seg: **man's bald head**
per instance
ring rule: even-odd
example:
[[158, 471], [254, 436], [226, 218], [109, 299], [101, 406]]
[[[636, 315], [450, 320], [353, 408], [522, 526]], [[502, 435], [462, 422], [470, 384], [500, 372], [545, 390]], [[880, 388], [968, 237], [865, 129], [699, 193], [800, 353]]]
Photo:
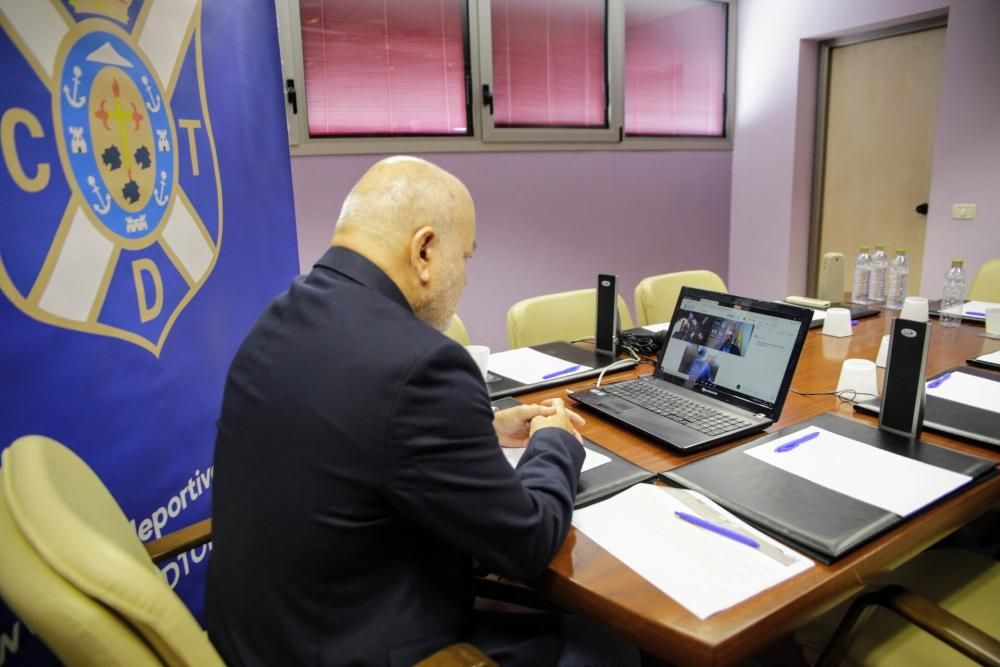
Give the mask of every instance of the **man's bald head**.
[[451, 234], [456, 223], [473, 214], [473, 205], [471, 197], [464, 185], [453, 175], [431, 163], [421, 159], [407, 156], [397, 156], [382, 160], [370, 168], [355, 185], [344, 202], [332, 242], [337, 245], [338, 238], [347, 236], [363, 238], [368, 242], [391, 246], [407, 239], [417, 230], [426, 225], [434, 227], [440, 235]]
[[458, 179], [439, 167], [419, 158], [400, 156], [381, 160], [368, 170], [353, 188], [344, 202], [331, 244], [346, 247], [362, 255], [377, 265], [396, 283], [418, 316], [442, 331], [449, 322], [466, 281], [465, 262], [471, 255], [475, 244], [475, 214], [471, 195]]

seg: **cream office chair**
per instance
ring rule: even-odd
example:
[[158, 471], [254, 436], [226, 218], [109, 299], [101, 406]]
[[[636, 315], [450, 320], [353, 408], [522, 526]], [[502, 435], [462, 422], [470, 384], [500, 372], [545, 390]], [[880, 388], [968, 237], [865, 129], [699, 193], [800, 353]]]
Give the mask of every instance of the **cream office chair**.
[[464, 324], [457, 314], [454, 314], [450, 323], [444, 334], [461, 345], [470, 345], [470, 337]]
[[[0, 485], [0, 596], [64, 664], [72, 667], [223, 666], [223, 662], [183, 602], [173, 593], [154, 561], [168, 558], [211, 540], [210, 518], [143, 545], [109, 491], [85, 462], [65, 446], [43, 436], [25, 436], [3, 451]], [[426, 667], [486, 667], [496, 664], [470, 644], [451, 644], [419, 664]]]
[[669, 321], [672, 316], [681, 287], [687, 286], [720, 292], [726, 292], [727, 288], [723, 280], [715, 273], [705, 270], [692, 270], [647, 277], [639, 282], [634, 291], [634, 303], [639, 326]]
[[817, 666], [844, 665], [878, 667], [930, 667], [975, 664], [1000, 665], [1000, 564], [996, 560], [965, 549], [943, 548], [926, 551], [886, 576], [888, 586], [857, 598], [850, 606], [843, 604], [795, 632], [795, 640], [802, 645], [806, 661]]
[[[594, 336], [596, 328], [596, 288], [542, 295], [517, 302], [509, 310], [507, 316], [507, 329], [508, 343], [511, 349], [555, 341], [570, 340]], [[619, 321], [622, 329], [632, 328], [633, 324], [625, 301], [619, 295], [618, 300]]]
[[1000, 259], [994, 259], [986, 262], [979, 268], [969, 290], [968, 299], [975, 300], [1000, 303]]
[[[0, 520], [0, 559], [5, 564], [0, 573], [0, 596], [66, 665], [158, 665], [223, 666], [223, 662], [193, 616], [169, 586], [111, 494], [85, 462], [63, 445], [42, 436], [25, 436], [3, 451]], [[194, 545], [189, 543], [167, 553], [177, 553]]]

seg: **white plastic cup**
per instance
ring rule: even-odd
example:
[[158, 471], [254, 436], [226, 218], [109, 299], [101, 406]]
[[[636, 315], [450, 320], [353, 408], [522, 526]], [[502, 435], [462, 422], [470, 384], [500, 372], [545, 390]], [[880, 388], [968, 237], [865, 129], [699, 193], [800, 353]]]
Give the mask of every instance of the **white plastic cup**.
[[988, 337], [1000, 338], [1000, 307], [991, 307], [985, 309], [985, 332]]
[[468, 352], [475, 362], [481, 373], [484, 381], [487, 379], [488, 371], [488, 366], [490, 354], [490, 347], [483, 345], [468, 345], [464, 347]]
[[852, 390], [858, 395], [856, 400], [868, 400], [878, 395], [876, 366], [875, 362], [865, 359], [847, 359], [843, 362], [836, 392]]
[[827, 309], [822, 331], [823, 335], [838, 337], [846, 337], [852, 335], [851, 319], [851, 311], [846, 308], [835, 307]]
[[921, 322], [929, 322], [929, 317], [928, 301], [926, 298], [917, 296], [910, 296], [905, 298], [899, 317], [902, 319]]
[[882, 338], [875, 362], [876, 367], [885, 368], [887, 365], [887, 359], [890, 339], [890, 335], [886, 335]]

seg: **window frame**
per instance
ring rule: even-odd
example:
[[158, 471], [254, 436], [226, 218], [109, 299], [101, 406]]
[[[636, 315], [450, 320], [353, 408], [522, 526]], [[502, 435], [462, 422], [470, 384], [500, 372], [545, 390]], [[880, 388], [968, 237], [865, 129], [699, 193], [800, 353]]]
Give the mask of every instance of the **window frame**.
[[[307, 118], [299, 4], [298, 0], [276, 0], [282, 79], [291, 156], [461, 152], [635, 150], [732, 150], [735, 105], [735, 41], [737, 0], [712, 0], [728, 5], [726, 39], [723, 136], [626, 136], [624, 130], [625, 27], [624, 0], [607, 0], [607, 71], [609, 128], [493, 128], [487, 131], [485, 119], [488, 113], [483, 104], [483, 83], [492, 84], [492, 59], [489, 30], [490, 0], [466, 0], [467, 67], [470, 79], [467, 83], [467, 103], [471, 131], [469, 135], [310, 137]], [[294, 114], [287, 85], [291, 80], [298, 110]]]

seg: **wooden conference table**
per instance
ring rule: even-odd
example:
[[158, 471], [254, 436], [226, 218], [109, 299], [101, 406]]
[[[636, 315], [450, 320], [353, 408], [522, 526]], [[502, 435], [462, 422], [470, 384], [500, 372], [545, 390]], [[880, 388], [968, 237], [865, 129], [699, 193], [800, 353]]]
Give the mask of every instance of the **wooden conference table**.
[[[536, 587], [561, 606], [595, 619], [651, 654], [680, 665], [730, 665], [756, 652], [876, 580], [878, 574], [894, 568], [1000, 502], [1000, 476], [996, 476], [916, 516], [831, 565], [817, 563], [813, 568], [732, 608], [702, 621], [574, 529]], [[844, 358], [875, 358], [882, 336], [890, 332], [891, 318], [884, 314], [859, 321], [851, 338], [824, 337], [817, 328], [809, 332], [791, 387], [800, 393], [834, 391]], [[710, 451], [682, 457], [592, 414], [585, 414], [588, 420], [582, 434], [652, 472], [663, 472], [751, 439], [747, 438]], [[958, 328], [943, 328], [934, 320], [927, 369], [928, 376], [965, 363], [965, 359], [1000, 350], [1000, 341], [983, 337], [983, 327], [964, 323]], [[876, 426], [877, 419], [859, 414], [833, 396], [801, 396], [790, 392], [779, 421], [769, 432], [829, 411]], [[1000, 461], [1000, 452], [925, 431], [921, 439]], [[524, 403], [565, 396], [567, 386], [517, 396]], [[648, 363], [635, 370], [606, 376], [605, 383], [652, 372]], [[594, 384], [571, 384], [572, 390], [587, 389]]]

